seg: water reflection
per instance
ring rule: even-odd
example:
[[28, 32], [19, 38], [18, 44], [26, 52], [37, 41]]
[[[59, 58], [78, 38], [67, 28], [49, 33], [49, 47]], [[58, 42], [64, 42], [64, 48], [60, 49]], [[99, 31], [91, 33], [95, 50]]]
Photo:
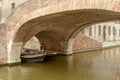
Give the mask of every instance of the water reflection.
[[72, 56], [61, 56], [57, 57], [57, 59], [52, 61], [48, 61], [43, 63], [22, 64], [18, 66], [6, 67], [1, 67], [0, 70], [0, 79], [5, 80], [120, 80], [120, 52], [120, 48], [118, 47], [114, 48], [105, 50], [89, 52], [79, 53], [81, 54], [76, 54]]

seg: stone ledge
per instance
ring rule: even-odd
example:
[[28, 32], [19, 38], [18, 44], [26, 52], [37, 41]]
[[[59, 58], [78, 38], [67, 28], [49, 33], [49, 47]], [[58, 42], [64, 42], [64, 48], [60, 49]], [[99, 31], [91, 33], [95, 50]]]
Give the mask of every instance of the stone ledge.
[[7, 63], [10, 64], [20, 63], [21, 61], [21, 59], [16, 59], [14, 60], [8, 60]]

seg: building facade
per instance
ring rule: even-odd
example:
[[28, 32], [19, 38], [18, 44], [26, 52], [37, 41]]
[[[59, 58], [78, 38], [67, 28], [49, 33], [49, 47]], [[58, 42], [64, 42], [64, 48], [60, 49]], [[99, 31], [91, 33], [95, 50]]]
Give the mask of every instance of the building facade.
[[70, 53], [73, 53], [87, 51], [101, 49], [106, 47], [110, 47], [120, 45], [120, 22], [118, 21], [116, 22], [108, 22], [96, 24], [88, 26], [84, 29], [74, 38], [72, 48], [72, 52]]
[[103, 42], [116, 41], [120, 40], [120, 24], [117, 22], [108, 22], [104, 23], [101, 23], [92, 25], [88, 27], [84, 30], [84, 34], [89, 37], [97, 41], [102, 43]]

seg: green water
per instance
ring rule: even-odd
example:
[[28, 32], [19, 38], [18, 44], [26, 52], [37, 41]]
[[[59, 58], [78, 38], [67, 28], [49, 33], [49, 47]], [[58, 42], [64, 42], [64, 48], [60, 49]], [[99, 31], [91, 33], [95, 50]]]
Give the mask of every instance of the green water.
[[12, 67], [5, 66], [0, 68], [0, 80], [120, 80], [120, 48], [118, 47], [116, 48], [114, 48], [105, 50], [97, 51], [87, 52], [83, 53], [75, 54], [72, 56], [58, 56], [55, 60], [43, 62], [44, 63], [31, 63], [23, 64], [16, 66], [10, 66]]

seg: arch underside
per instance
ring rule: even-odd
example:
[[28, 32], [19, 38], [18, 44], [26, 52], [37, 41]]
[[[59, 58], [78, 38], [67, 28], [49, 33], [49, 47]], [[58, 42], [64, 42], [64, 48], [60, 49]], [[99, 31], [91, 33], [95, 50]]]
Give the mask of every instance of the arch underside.
[[38, 17], [27, 22], [20, 27], [14, 38], [14, 42], [21, 42], [26, 43], [32, 36], [36, 36], [39, 40], [44, 46], [47, 49], [59, 51], [65, 52], [67, 48], [67, 42], [68, 42], [70, 38], [74, 38], [81, 30], [87, 27], [87, 25], [89, 25], [97, 23], [110, 21], [119, 20], [120, 18], [120, 14], [119, 12], [115, 12], [106, 10], [94, 9], [82, 9], [80, 10], [75, 10], [62, 12], [48, 15], [40, 17]]

